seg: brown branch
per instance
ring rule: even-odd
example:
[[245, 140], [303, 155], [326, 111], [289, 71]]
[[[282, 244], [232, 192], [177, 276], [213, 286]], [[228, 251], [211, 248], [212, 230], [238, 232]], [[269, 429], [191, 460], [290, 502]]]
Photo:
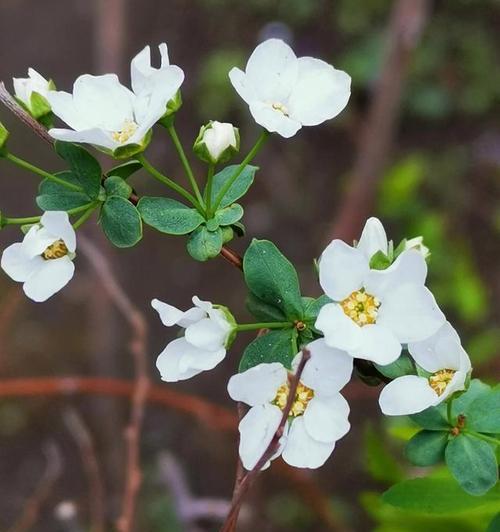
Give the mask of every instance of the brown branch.
[[351, 174], [350, 185], [331, 230], [332, 237], [350, 241], [358, 235], [366, 218], [371, 214], [378, 184], [383, 174], [384, 167], [395, 136], [405, 77], [413, 52], [417, 45], [426, 22], [430, 0], [399, 0], [395, 2], [387, 30], [387, 45], [382, 69], [368, 113], [358, 147], [358, 152]]
[[54, 144], [54, 139], [48, 134], [47, 130], [22, 108], [10, 94], [6, 88], [4, 83], [0, 80], [0, 102], [4, 104], [10, 111], [26, 125], [32, 129], [37, 135], [50, 144]]
[[41, 509], [49, 497], [56, 482], [60, 475], [62, 470], [61, 458], [58, 448], [52, 443], [45, 445], [44, 452], [46, 459], [46, 468], [33, 493], [26, 503], [21, 516], [18, 520], [7, 532], [29, 532], [37, 522]]
[[231, 264], [241, 270], [243, 270], [243, 260], [241, 256], [237, 254], [238, 253], [233, 250], [224, 244], [219, 254], [224, 258]]
[[228, 514], [226, 521], [221, 529], [221, 532], [235, 532], [239, 511], [245, 495], [254, 482], [261, 470], [270, 459], [275, 455], [279, 448], [281, 439], [284, 433], [285, 428], [295, 397], [302, 373], [306, 364], [310, 357], [310, 353], [305, 347], [302, 351], [302, 357], [295, 373], [291, 380], [286, 404], [283, 410], [281, 421], [269, 445], [255, 465], [252, 470], [245, 474], [239, 483], [236, 494], [234, 496], [231, 505], [231, 509]]
[[68, 429], [79, 448], [82, 461], [87, 478], [89, 495], [89, 510], [91, 525], [90, 532], [105, 532], [105, 501], [104, 486], [92, 436], [82, 417], [78, 414], [76, 410], [69, 408], [64, 415], [64, 420]]
[[124, 318], [128, 321], [132, 336], [130, 343], [130, 349], [134, 362], [135, 383], [129, 424], [125, 432], [127, 446], [126, 471], [126, 483], [123, 497], [121, 514], [117, 522], [117, 529], [121, 532], [128, 532], [132, 531], [138, 493], [142, 479], [142, 473], [140, 463], [140, 440], [147, 396], [150, 385], [148, 373], [147, 340], [147, 325], [144, 316], [134, 305], [123, 288], [119, 285], [106, 258], [91, 241], [81, 236], [79, 240], [80, 247], [96, 271], [103, 287]]

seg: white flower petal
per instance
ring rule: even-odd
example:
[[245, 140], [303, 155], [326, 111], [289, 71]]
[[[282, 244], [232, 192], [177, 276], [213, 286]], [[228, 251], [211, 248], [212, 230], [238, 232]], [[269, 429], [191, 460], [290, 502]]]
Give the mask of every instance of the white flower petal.
[[305, 429], [310, 436], [317, 441], [327, 443], [336, 441], [345, 436], [350, 429], [350, 424], [348, 420], [348, 416], [350, 411], [348, 403], [343, 396], [338, 393], [330, 397], [314, 397], [308, 404], [303, 417]]
[[303, 416], [293, 419], [290, 427], [286, 443], [282, 453], [282, 457], [286, 463], [294, 467], [315, 469], [323, 465], [334, 450], [335, 442], [330, 442], [326, 443], [317, 441], [310, 436], [305, 427]]
[[385, 230], [379, 218], [371, 217], [366, 222], [360, 238], [356, 247], [364, 254], [368, 261], [379, 251], [382, 251], [386, 255], [388, 251], [388, 242]]
[[252, 85], [249, 81], [245, 73], [239, 68], [233, 67], [229, 73], [229, 77], [232, 84], [235, 89], [241, 98], [248, 104], [258, 100], [258, 97]]
[[386, 415], [408, 415], [418, 413], [439, 402], [439, 397], [430, 386], [426, 378], [413, 375], [406, 375], [395, 379], [384, 387], [379, 398], [379, 402], [382, 412]]
[[14, 281], [21, 282], [25, 282], [40, 266], [43, 260], [40, 256], [31, 257], [26, 253], [22, 243], [14, 243], [5, 249], [2, 255], [1, 262], [1, 267]]
[[350, 90], [351, 78], [344, 72], [336, 69], [322, 60], [309, 57], [298, 58], [298, 78], [289, 100], [290, 115], [306, 126], [317, 125], [338, 115], [346, 106], [350, 96]]
[[204, 318], [187, 327], [185, 333], [185, 337], [188, 342], [194, 346], [210, 351], [214, 351], [224, 347], [227, 337], [227, 330], [223, 329], [215, 321], [210, 318]]
[[179, 338], [169, 343], [157, 358], [156, 365], [160, 373], [162, 380], [169, 382], [175, 382], [188, 379], [202, 372], [204, 369], [194, 368], [180, 368], [180, 363], [185, 354], [187, 349], [193, 349], [185, 340], [184, 338]]
[[232, 376], [228, 383], [228, 393], [233, 400], [244, 402], [251, 406], [259, 405], [273, 401], [280, 386], [287, 382], [288, 372], [281, 363], [262, 363], [243, 372]]
[[34, 225], [29, 229], [24, 238], [22, 243], [25, 254], [31, 258], [40, 255], [51, 245], [58, 240], [58, 237], [54, 235], [39, 225]]
[[72, 278], [74, 274], [74, 265], [67, 255], [61, 258], [50, 260], [42, 260], [39, 266], [25, 282], [23, 288], [26, 295], [35, 302], [41, 302], [45, 301], [64, 287]]
[[[313, 389], [315, 393], [323, 396], [336, 394], [339, 391], [350, 381], [353, 369], [353, 359], [349, 354], [344, 351], [327, 346], [324, 339], [320, 338], [308, 344], [306, 348], [310, 351], [311, 357], [306, 363], [301, 376], [301, 382], [308, 387]], [[294, 366], [300, 361], [301, 353], [294, 360]]]
[[226, 348], [221, 348], [214, 351], [210, 351], [194, 347], [189, 344], [189, 348], [184, 353], [179, 363], [179, 368], [183, 371], [191, 368], [204, 371], [210, 370], [216, 367], [226, 356]]
[[412, 284], [406, 284], [396, 287], [386, 295], [379, 309], [377, 323], [391, 330], [402, 344], [422, 340], [432, 335], [442, 326], [445, 321], [444, 315], [439, 308], [431, 292], [425, 287]]
[[163, 302], [157, 299], [153, 299], [151, 302], [151, 306], [157, 311], [162, 322], [165, 326], [169, 327], [174, 325], [178, 325], [185, 328], [194, 323], [206, 317], [206, 313], [203, 310], [196, 307], [190, 309], [184, 312], [169, 304]]
[[280, 134], [282, 137], [287, 138], [294, 136], [301, 127], [301, 124], [297, 121], [285, 115], [280, 111], [272, 108], [271, 104], [264, 102], [257, 101], [250, 104], [250, 111], [256, 122], [270, 132]]
[[239, 452], [242, 463], [246, 470], [250, 470], [256, 465], [268, 447], [278, 428], [282, 417], [282, 411], [277, 407], [266, 403], [265, 405], [253, 406], [240, 422], [239, 427], [240, 437]]
[[[74, 102], [72, 94], [62, 91], [50, 91], [46, 97], [51, 106], [53, 113], [74, 130], [81, 130], [90, 129], [92, 125], [85, 114], [80, 112]], [[68, 131], [56, 129], [50, 131]]]
[[319, 264], [319, 278], [321, 286], [326, 294], [335, 301], [340, 301], [344, 299], [352, 293], [362, 287], [364, 279], [369, 271], [369, 262], [361, 251], [348, 245], [344, 242], [340, 240], [333, 240], [322, 253]]
[[400, 356], [402, 347], [397, 338], [390, 329], [376, 323], [363, 326], [360, 331], [360, 342], [358, 348], [351, 353], [354, 357], [372, 361], [381, 365], [386, 365], [395, 361]]
[[63, 240], [69, 252], [74, 253], [76, 249], [76, 233], [69, 220], [68, 213], [63, 211], [46, 211], [41, 218], [40, 222], [44, 228], [56, 238]]
[[120, 144], [112, 139], [111, 134], [103, 130], [98, 128], [84, 129], [79, 131], [75, 131], [67, 129], [62, 129], [54, 128], [49, 130], [49, 133], [54, 139], [66, 142], [89, 144], [102, 147], [110, 150], [114, 150], [120, 146]]
[[360, 327], [350, 318], [345, 314], [340, 306], [336, 303], [331, 303], [323, 306], [319, 313], [315, 324], [315, 328], [321, 331], [324, 335], [326, 344], [331, 347], [344, 350], [350, 353], [358, 348], [360, 340]]

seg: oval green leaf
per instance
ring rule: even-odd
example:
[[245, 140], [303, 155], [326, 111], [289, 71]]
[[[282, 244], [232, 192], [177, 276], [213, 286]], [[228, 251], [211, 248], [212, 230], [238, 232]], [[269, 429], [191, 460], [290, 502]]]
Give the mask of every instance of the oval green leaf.
[[125, 198], [118, 196], [109, 196], [104, 204], [101, 213], [101, 222], [104, 233], [113, 244], [118, 247], [123, 248], [134, 246], [142, 237], [142, 224], [140, 215], [136, 207]]
[[223, 209], [218, 210], [215, 214], [215, 218], [220, 226], [226, 226], [231, 225], [239, 221], [243, 217], [244, 211], [242, 206], [235, 203], [230, 206]]
[[[35, 200], [37, 204], [43, 211], [52, 210], [58, 210], [67, 211], [89, 203], [92, 199], [85, 193], [72, 190], [49, 179], [44, 179], [39, 186], [39, 193]], [[58, 177], [72, 184], [80, 186], [79, 180], [75, 177], [73, 173], [69, 171], [54, 174]]]
[[[258, 169], [256, 166], [247, 165], [229, 189], [225, 194], [219, 206], [219, 209], [226, 207], [232, 204], [238, 199], [242, 197], [248, 190], [253, 182], [255, 174]], [[213, 205], [220, 192], [226, 183], [235, 173], [240, 165], [230, 165], [217, 174], [213, 176], [212, 192], [212, 196], [211, 200]]]
[[285, 367], [290, 368], [293, 359], [296, 354], [293, 341], [295, 332], [293, 328], [280, 330], [273, 330], [257, 338], [250, 343], [245, 350], [241, 359], [238, 371], [242, 372], [252, 367], [262, 363], [281, 362]]
[[436, 431], [424, 430], [419, 432], [409, 440], [405, 450], [405, 453], [410, 462], [418, 466], [430, 466], [436, 464], [444, 459], [445, 451], [448, 441], [449, 436], [447, 431]]
[[161, 232], [174, 235], [182, 235], [190, 233], [200, 226], [205, 220], [198, 211], [170, 198], [154, 197], [142, 197], [137, 206], [142, 218], [145, 223]]
[[190, 255], [196, 260], [203, 262], [215, 257], [220, 253], [223, 243], [223, 235], [221, 229], [217, 229], [216, 231], [209, 231], [204, 224], [195, 230], [189, 237], [187, 244], [187, 249]]

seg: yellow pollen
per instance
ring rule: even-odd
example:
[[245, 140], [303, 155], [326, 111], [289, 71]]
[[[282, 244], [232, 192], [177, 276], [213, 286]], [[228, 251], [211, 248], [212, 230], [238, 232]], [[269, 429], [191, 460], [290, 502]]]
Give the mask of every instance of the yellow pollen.
[[122, 130], [112, 133], [113, 140], [121, 144], [123, 144], [129, 140], [134, 134], [139, 126], [135, 122], [127, 119], [124, 123]]
[[439, 397], [442, 395], [456, 372], [455, 370], [448, 369], [444, 369], [434, 373], [428, 378], [429, 384]]
[[280, 111], [284, 116], [289, 117], [288, 109], [287, 108], [284, 104], [276, 102], [272, 104], [272, 108], [275, 110]]
[[[294, 401], [290, 410], [290, 416], [295, 417], [303, 415], [306, 409], [307, 405], [314, 396], [314, 391], [306, 386], [299, 382], [295, 395]], [[282, 410], [285, 409], [290, 390], [288, 383], [281, 386], [278, 390], [273, 403]]]
[[60, 239], [53, 243], [52, 245], [48, 246], [42, 254], [42, 257], [46, 260], [51, 260], [58, 259], [67, 255], [69, 252], [66, 245], [62, 239]]
[[375, 323], [377, 318], [378, 310], [380, 306], [380, 302], [376, 297], [369, 294], [363, 289], [352, 293], [340, 303], [344, 313], [359, 325], [362, 326]]

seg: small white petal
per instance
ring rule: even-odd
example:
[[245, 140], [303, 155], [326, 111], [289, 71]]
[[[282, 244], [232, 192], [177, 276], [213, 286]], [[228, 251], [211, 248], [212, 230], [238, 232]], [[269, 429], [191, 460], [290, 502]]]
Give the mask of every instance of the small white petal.
[[206, 317], [206, 313], [203, 310], [196, 307], [190, 309], [184, 312], [169, 304], [163, 302], [157, 299], [153, 299], [151, 302], [151, 306], [157, 311], [162, 322], [165, 326], [169, 327], [174, 325], [178, 325], [185, 328], [194, 323]]
[[315, 328], [321, 331], [324, 335], [326, 344], [331, 347], [347, 351], [350, 353], [354, 351], [358, 348], [360, 341], [360, 327], [349, 317], [345, 314], [341, 307], [336, 303], [330, 303], [322, 306], [315, 323]]
[[358, 348], [351, 353], [354, 357], [372, 361], [381, 365], [386, 365], [395, 361], [400, 356], [402, 347], [397, 338], [390, 329], [389, 329], [377, 323], [363, 326], [360, 331], [360, 342]]
[[430, 386], [426, 378], [413, 375], [406, 375], [395, 379], [384, 387], [379, 398], [379, 402], [382, 412], [386, 415], [408, 415], [418, 413], [439, 402], [439, 397]]
[[24, 253], [31, 258], [41, 255], [48, 247], [58, 240], [58, 237], [54, 235], [39, 225], [33, 225], [26, 234], [22, 242]]
[[285, 462], [294, 467], [315, 469], [323, 465], [334, 450], [335, 442], [330, 442], [326, 443], [317, 441], [310, 436], [305, 427], [303, 416], [293, 419], [290, 427], [286, 443], [282, 453], [282, 456]]
[[194, 347], [190, 343], [188, 347], [185, 351], [181, 360], [180, 359], [179, 367], [182, 371], [192, 369], [207, 371], [216, 367], [226, 356], [226, 348], [221, 348], [214, 351], [210, 351]]
[[43, 302], [63, 288], [72, 278], [74, 274], [74, 265], [67, 255], [58, 259], [48, 260], [42, 260], [38, 267], [26, 281], [23, 286], [25, 294], [31, 299], [36, 302]]
[[302, 126], [298, 121], [286, 116], [280, 111], [272, 108], [271, 104], [264, 102], [257, 101], [250, 103], [250, 111], [256, 122], [270, 132], [278, 134], [285, 138], [289, 138], [295, 135]]
[[63, 240], [69, 252], [74, 253], [76, 249], [76, 233], [69, 220], [68, 213], [63, 211], [46, 211], [41, 218], [40, 222], [44, 228], [56, 238]]
[[169, 343], [157, 358], [156, 365], [160, 373], [162, 380], [169, 382], [175, 382], [188, 379], [202, 372], [202, 369], [194, 368], [188, 368], [180, 369], [180, 363], [186, 352], [188, 345], [184, 338], [179, 338]]
[[328, 443], [337, 441], [348, 433], [350, 429], [350, 424], [348, 420], [348, 416], [350, 411], [348, 403], [343, 396], [338, 393], [330, 397], [314, 397], [309, 403], [304, 414], [304, 421], [305, 429], [312, 438], [320, 442]]
[[246, 74], [239, 68], [233, 67], [229, 73], [229, 77], [232, 84], [235, 89], [238, 93], [241, 98], [248, 104], [258, 100], [258, 97], [253, 87], [247, 78]]
[[194, 346], [211, 351], [217, 350], [224, 346], [227, 339], [227, 331], [219, 326], [220, 325], [210, 318], [204, 318], [186, 328], [185, 337], [188, 342]]
[[111, 134], [99, 128], [84, 129], [77, 131], [66, 129], [54, 128], [49, 130], [49, 133], [54, 139], [66, 142], [89, 144], [102, 147], [110, 150], [114, 150], [120, 146], [120, 144], [112, 139]]
[[240, 437], [239, 452], [243, 465], [247, 470], [251, 470], [258, 462], [268, 447], [278, 428], [282, 417], [282, 411], [277, 407], [266, 403], [265, 405], [253, 406], [240, 422], [239, 427]]
[[232, 376], [228, 383], [228, 393], [233, 400], [244, 402], [251, 406], [267, 403], [273, 401], [280, 386], [286, 383], [288, 372], [281, 363], [264, 363], [253, 367], [241, 373]]
[[24, 282], [39, 268], [42, 261], [44, 260], [39, 256], [31, 257], [26, 253], [22, 243], [15, 243], [5, 249], [2, 255], [1, 262], [2, 269], [15, 281], [20, 282]]
[[344, 242], [340, 240], [333, 240], [322, 253], [319, 264], [319, 278], [321, 286], [326, 294], [335, 301], [340, 301], [344, 299], [353, 292], [360, 289], [363, 285], [364, 280], [369, 271], [369, 263], [367, 259], [361, 251], [348, 245]]
[[368, 261], [379, 251], [382, 251], [386, 255], [388, 251], [388, 242], [385, 230], [379, 218], [371, 217], [366, 222], [358, 243], [356, 247], [364, 254]]

